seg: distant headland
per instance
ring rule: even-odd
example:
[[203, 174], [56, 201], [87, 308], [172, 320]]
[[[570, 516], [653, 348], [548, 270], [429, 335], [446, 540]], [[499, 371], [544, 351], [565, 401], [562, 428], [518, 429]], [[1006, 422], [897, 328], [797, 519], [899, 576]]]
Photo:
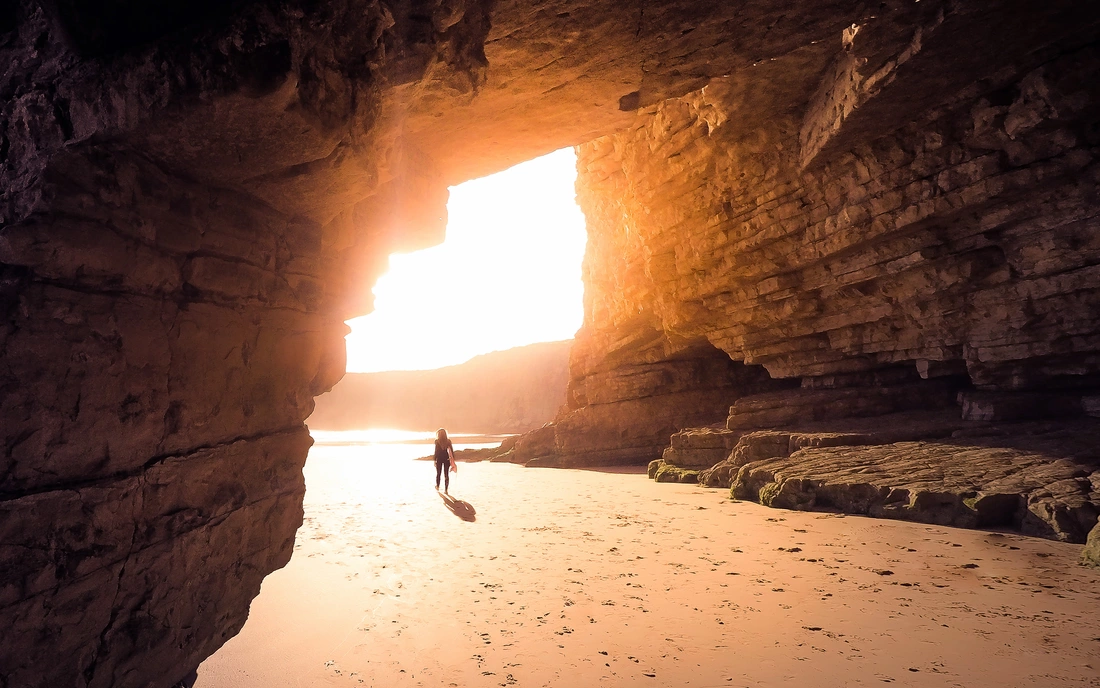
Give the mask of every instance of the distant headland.
[[565, 400], [568, 377], [568, 360], [572, 339], [534, 344], [477, 356], [462, 364], [426, 371], [392, 371], [377, 373], [349, 373], [327, 393], [317, 398], [315, 412], [306, 420], [311, 429], [345, 430], [369, 427], [387, 427], [407, 429], [434, 429], [440, 426], [458, 432], [505, 433], [529, 431], [551, 421]]

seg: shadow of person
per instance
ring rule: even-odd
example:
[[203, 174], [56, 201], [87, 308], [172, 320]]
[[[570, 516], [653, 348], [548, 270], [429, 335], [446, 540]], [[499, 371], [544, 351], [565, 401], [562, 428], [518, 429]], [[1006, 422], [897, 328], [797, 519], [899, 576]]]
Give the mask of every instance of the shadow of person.
[[444, 504], [449, 511], [465, 521], [473, 523], [476, 519], [476, 511], [471, 504], [463, 500], [457, 499], [446, 493], [439, 493], [443, 500]]

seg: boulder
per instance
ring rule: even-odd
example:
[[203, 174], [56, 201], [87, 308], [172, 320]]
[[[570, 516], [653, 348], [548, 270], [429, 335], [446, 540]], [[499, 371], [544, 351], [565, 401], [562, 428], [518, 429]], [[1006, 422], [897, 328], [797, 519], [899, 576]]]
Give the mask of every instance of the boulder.
[[653, 479], [657, 482], [682, 483], [698, 483], [699, 471], [684, 468], [663, 463], [654, 472]]
[[1100, 567], [1100, 523], [1098, 523], [1089, 533], [1081, 555], [1081, 563], [1088, 566], [1096, 567]]

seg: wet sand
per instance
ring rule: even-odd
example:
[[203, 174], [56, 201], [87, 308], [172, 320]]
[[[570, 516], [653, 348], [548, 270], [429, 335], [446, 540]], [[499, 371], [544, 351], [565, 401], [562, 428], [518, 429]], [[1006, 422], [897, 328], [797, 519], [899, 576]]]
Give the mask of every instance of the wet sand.
[[644, 474], [542, 469], [493, 464], [461, 464], [450, 491], [461, 503], [449, 505], [433, 490], [433, 467], [410, 459], [423, 452], [414, 446], [385, 459], [366, 459], [360, 447], [316, 448], [306, 467], [306, 516], [290, 565], [267, 578], [243, 631], [200, 667], [198, 688], [330, 686], [880, 686], [1100, 686], [1100, 572], [1075, 564], [1081, 547], [1012, 535], [825, 514], [782, 511], [730, 500], [726, 491], [650, 482]]

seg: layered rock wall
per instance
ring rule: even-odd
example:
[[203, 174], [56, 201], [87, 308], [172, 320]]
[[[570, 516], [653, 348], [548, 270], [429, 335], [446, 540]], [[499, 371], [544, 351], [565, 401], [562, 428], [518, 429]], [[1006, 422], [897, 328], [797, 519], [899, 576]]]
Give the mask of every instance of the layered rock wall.
[[[263, 12], [221, 29], [198, 27], [196, 43], [213, 40], [213, 51], [190, 51], [186, 38], [133, 52], [81, 42], [103, 17], [69, 27], [65, 10], [26, 3], [16, 7], [18, 25], [0, 40], [5, 66], [0, 124], [0, 291], [2, 367], [0, 371], [0, 619], [7, 631], [0, 652], [0, 686], [171, 686], [240, 629], [265, 575], [288, 562], [302, 514], [302, 466], [311, 441], [303, 423], [317, 396], [343, 374], [345, 326], [322, 274], [339, 261], [319, 220], [275, 206], [227, 174], [246, 157], [263, 168], [239, 123], [275, 107], [285, 108], [289, 44]], [[313, 118], [313, 102], [289, 117]], [[271, 135], [257, 119], [252, 135]]]
[[[966, 373], [975, 386], [992, 390], [1090, 388], [1096, 384], [1097, 312], [1096, 166], [1098, 101], [1089, 85], [1099, 64], [1095, 48], [1086, 47], [1033, 68], [1007, 84], [991, 84], [897, 131], [872, 139], [817, 166], [801, 168], [793, 118], [784, 129], [756, 131], [757, 140], [745, 141], [732, 116], [741, 104], [722, 101], [721, 84], [713, 84], [700, 96], [727, 115], [717, 129], [695, 105], [685, 100], [669, 101], [631, 131], [581, 146], [579, 187], [600, 190], [611, 176], [626, 177], [620, 193], [581, 194], [592, 234], [626, 232], [636, 237], [623, 260], [633, 265], [627, 289], [589, 280], [590, 328], [621, 328], [623, 323], [601, 313], [646, 309], [659, 314], [661, 330], [682, 338], [704, 337], [736, 360], [765, 367], [773, 377], [819, 377], [871, 371], [904, 362], [914, 367], [913, 379], [937, 366], [950, 373]], [[601, 203], [621, 207], [620, 218], [609, 218]]]
[[[121, 0], [106, 15], [98, 2], [21, 0], [0, 7], [0, 434], [0, 628], [0, 686], [170, 686], [240, 627], [263, 575], [286, 561], [301, 512], [301, 465], [310, 442], [302, 424], [318, 395], [343, 374], [342, 320], [370, 310], [370, 287], [389, 253], [438, 242], [445, 223], [446, 187], [566, 145], [583, 145], [579, 195], [590, 222], [585, 323], [572, 358], [570, 396], [555, 425], [515, 441], [514, 454], [565, 464], [642, 461], [659, 454], [671, 431], [723, 420], [731, 406], [771, 412], [757, 396], [886, 385], [901, 393], [928, 377], [940, 387], [1081, 395], [1095, 387], [1097, 370], [1095, 10], [1086, 3], [848, 2], [529, 2], [339, 0], [231, 3]], [[997, 417], [1004, 403], [974, 396], [975, 414]], [[828, 408], [846, 408], [841, 391]]]
[[0, 607], [13, 632], [0, 650], [6, 685], [135, 685], [154, 666], [167, 667], [158, 680], [176, 680], [238, 630], [265, 574], [287, 562], [301, 517], [302, 464], [311, 441], [302, 421], [313, 409], [313, 399], [343, 374], [342, 321], [319, 311], [319, 226], [288, 221], [264, 204], [232, 191], [210, 189], [173, 175], [134, 152], [99, 145], [54, 162], [42, 187], [42, 210], [4, 229], [0, 252], [3, 263], [5, 321], [0, 333], [5, 365], [0, 381], [5, 453], [0, 458], [0, 570]]
[[[733, 486], [734, 495], [790, 508], [824, 508], [959, 525], [1010, 526], [1035, 535], [1083, 542], [1099, 511], [1096, 452], [1082, 452], [1072, 439], [1096, 432], [1095, 422], [1072, 420], [1093, 414], [1100, 381], [1100, 254], [1097, 247], [1100, 101], [1091, 85], [1100, 70], [1093, 15], [1085, 13], [1069, 24], [1065, 6], [987, 16], [963, 4], [914, 6], [907, 22], [855, 23], [837, 36], [835, 56], [825, 61], [808, 49], [756, 67], [769, 89], [753, 89], [741, 74], [714, 80], [697, 93], [659, 103], [624, 131], [578, 147], [578, 198], [588, 220], [590, 236], [586, 285], [586, 321], [573, 356], [572, 408], [559, 416], [553, 452], [598, 461], [607, 430], [585, 416], [609, 417], [621, 433], [656, 426], [670, 414], [608, 398], [616, 371], [634, 369], [619, 359], [632, 340], [663, 336], [667, 352], [651, 352], [644, 365], [657, 369], [679, 344], [706, 341], [730, 359], [770, 373], [752, 388], [729, 389], [724, 430], [706, 427], [675, 433], [649, 472], [655, 479]], [[1037, 448], [1029, 425], [984, 427], [982, 422], [1054, 419]], [[889, 432], [849, 432], [856, 418], [888, 415]], [[796, 435], [835, 449], [797, 449], [786, 446]], [[633, 460], [655, 459], [658, 453], [637, 448]], [[916, 465], [939, 466], [917, 476]]]
[[[837, 56], [818, 73], [761, 65], [760, 79], [775, 88], [753, 90], [738, 75], [715, 80], [694, 95], [662, 102], [624, 131], [579, 147], [578, 195], [590, 232], [586, 288], [586, 319], [574, 353], [573, 394], [583, 408], [561, 418], [560, 451], [573, 436], [572, 454], [586, 441], [567, 425], [587, 411], [583, 399], [598, 398], [610, 370], [630, 368], [618, 362], [623, 343], [660, 334], [669, 342], [708, 342], [734, 360], [766, 369], [775, 385], [780, 379], [800, 380], [801, 391], [732, 394], [727, 427], [742, 432], [786, 423], [939, 408], [961, 402], [965, 418], [1003, 420], [1083, 414], [1098, 383], [1100, 340], [1097, 231], [1097, 130], [1100, 102], [1091, 88], [1100, 60], [1087, 32], [1063, 26], [1061, 36], [1002, 32], [1002, 41], [1019, 46], [1013, 63], [985, 63], [962, 55], [997, 32], [1024, 20], [1019, 16], [976, 16], [963, 7], [923, 7], [908, 28], [888, 23], [854, 26], [836, 37]], [[936, 92], [924, 70], [955, 63], [980, 71], [944, 75]], [[623, 415], [623, 424], [642, 425], [657, 417], [632, 410]], [[806, 94], [777, 109], [775, 100], [788, 91]], [[761, 109], [772, 113], [769, 122], [743, 127]], [[661, 365], [659, 352], [646, 365]], [[1039, 26], [1050, 17], [1031, 16]]]
[[[325, 0], [318, 2], [113, 2], [20, 0], [0, 6], [0, 312], [0, 412], [0, 626], [9, 630], [0, 646], [0, 686], [144, 686], [173, 684], [240, 627], [264, 574], [286, 562], [301, 513], [301, 468], [309, 443], [303, 424], [313, 400], [343, 374], [343, 319], [370, 311], [370, 287], [392, 250], [411, 250], [442, 240], [448, 185], [613, 131], [633, 119], [635, 108], [699, 88], [710, 77], [838, 30], [853, 18], [846, 2], [821, 3], [817, 13], [794, 22], [782, 3], [763, 1], [732, 8], [721, 4], [552, 2]], [[740, 34], [741, 49], [728, 49], [730, 32]]]

